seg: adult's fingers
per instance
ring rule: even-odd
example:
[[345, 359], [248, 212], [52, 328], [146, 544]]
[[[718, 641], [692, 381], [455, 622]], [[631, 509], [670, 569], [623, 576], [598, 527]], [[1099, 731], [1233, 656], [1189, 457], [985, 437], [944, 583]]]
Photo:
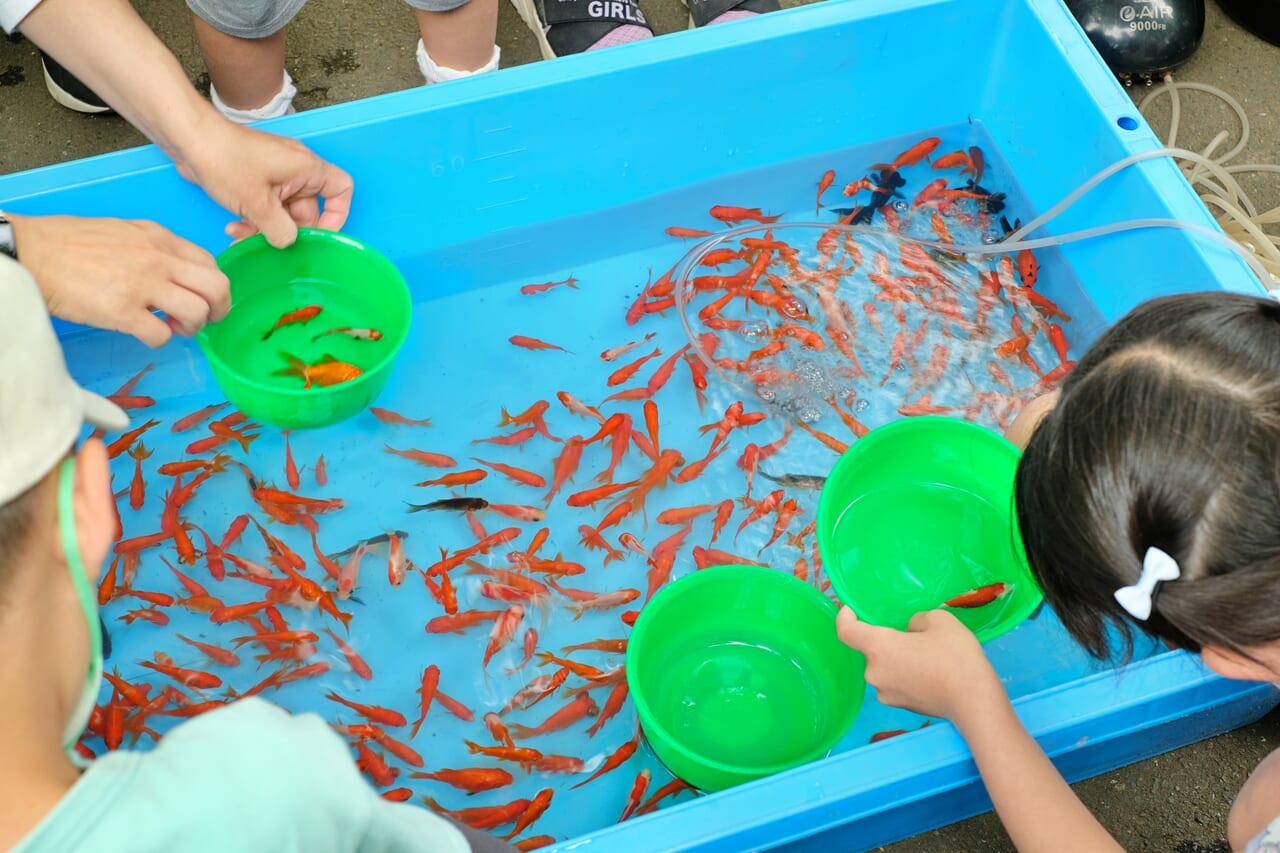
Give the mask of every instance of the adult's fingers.
[[318, 227], [330, 230], [340, 230], [348, 219], [354, 188], [354, 182], [350, 175], [343, 170], [327, 162], [322, 162], [323, 182], [317, 194], [324, 198], [324, 207], [318, 221]]
[[242, 212], [261, 232], [270, 244], [277, 248], [285, 248], [293, 243], [297, 236], [297, 226], [287, 211], [283, 202], [275, 195], [268, 191], [256, 195]]
[[253, 223], [246, 220], [237, 220], [227, 224], [224, 229], [224, 233], [232, 239], [233, 243], [246, 239], [259, 233], [258, 229]]
[[297, 196], [287, 201], [286, 207], [293, 221], [300, 227], [318, 227], [320, 212], [320, 206], [318, 198], [313, 195]]
[[177, 285], [198, 297], [206, 306], [205, 316], [200, 325], [206, 322], [215, 322], [224, 318], [230, 307], [229, 281], [226, 275], [214, 264], [190, 261], [184, 258], [174, 257], [172, 261], [171, 279]]
[[139, 307], [128, 314], [117, 327], [118, 331], [132, 335], [145, 345], [153, 349], [162, 346], [172, 338], [173, 328], [170, 323], [145, 308]]
[[196, 293], [181, 286], [171, 284], [158, 290], [151, 299], [151, 305], [163, 312], [178, 324], [176, 330], [184, 336], [193, 336], [208, 320], [210, 307], [208, 303]]

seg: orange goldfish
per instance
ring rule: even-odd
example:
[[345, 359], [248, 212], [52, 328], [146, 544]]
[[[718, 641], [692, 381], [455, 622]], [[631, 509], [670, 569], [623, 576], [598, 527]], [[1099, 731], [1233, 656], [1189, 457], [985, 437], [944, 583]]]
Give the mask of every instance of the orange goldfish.
[[543, 499], [548, 506], [567, 481], [571, 480], [579, 465], [585, 442], [581, 435], [569, 437], [555, 463], [553, 475], [552, 486]]
[[123, 434], [108, 446], [107, 450], [109, 458], [115, 458], [130, 448], [141, 435], [160, 423], [160, 420], [152, 419], [140, 426]]
[[604, 361], [614, 361], [629, 352], [649, 341], [656, 335], [656, 332], [650, 332], [644, 338], [604, 350], [601, 354], [600, 358]]
[[139, 443], [128, 451], [128, 455], [135, 460], [135, 469], [130, 488], [130, 507], [136, 511], [141, 508], [145, 499], [145, 483], [142, 472], [142, 461], [152, 455], [152, 451], [148, 451], [143, 443]]
[[304, 324], [319, 314], [323, 310], [321, 305], [310, 305], [287, 312], [280, 317], [274, 326], [263, 335], [262, 341], [268, 340], [276, 330], [291, 324]]
[[442, 782], [473, 794], [491, 790], [514, 783], [514, 777], [507, 771], [496, 768], [483, 768], [447, 769], [431, 772], [413, 772], [408, 775], [416, 779], [428, 779]]
[[417, 692], [421, 695], [420, 715], [411, 728], [411, 738], [416, 738], [420, 727], [427, 717], [431, 704], [437, 693], [440, 674], [439, 667], [432, 663], [424, 670], [420, 687]]
[[566, 500], [567, 506], [578, 507], [594, 507], [596, 503], [612, 496], [623, 490], [636, 486], [640, 481], [629, 481], [622, 483], [615, 483], [589, 489], [570, 495]]
[[426, 628], [427, 633], [463, 633], [466, 629], [482, 623], [496, 620], [503, 615], [505, 611], [488, 611], [470, 610], [451, 615], [435, 617], [427, 623]]
[[139, 665], [147, 667], [176, 680], [183, 685], [199, 689], [213, 689], [222, 685], [222, 680], [215, 675], [201, 671], [177, 667], [170, 663], [159, 661], [139, 661]]
[[129, 624], [131, 624], [138, 619], [144, 619], [158, 625], [163, 626], [168, 624], [169, 620], [168, 616], [154, 607], [132, 610], [117, 618]]
[[599, 731], [606, 721], [612, 718], [621, 710], [627, 698], [629, 690], [627, 681], [623, 680], [613, 687], [606, 701], [603, 709], [594, 724], [586, 730], [589, 737], [593, 737]]
[[509, 342], [516, 346], [530, 350], [536, 351], [541, 350], [556, 350], [572, 354], [571, 352], [564, 348], [535, 338], [519, 335], [514, 335], [509, 338]]
[[[544, 788], [538, 792], [533, 800], [529, 805], [520, 815], [511, 831], [505, 837], [508, 841], [518, 835], [534, 823], [549, 808], [555, 791], [550, 788]], [[524, 850], [536, 849], [533, 847], [517, 845], [517, 849]], [[555, 840], [543, 835], [548, 841], [538, 846], [543, 846]]]
[[[510, 701], [498, 712], [500, 716], [515, 710], [528, 710], [561, 687], [573, 670], [570, 666], [563, 666], [554, 673], [537, 676], [520, 689]], [[590, 667], [585, 667], [584, 672], [598, 673], [600, 671]], [[549, 658], [556, 659], [548, 653], [543, 653]]]
[[480, 754], [500, 760], [512, 761], [522, 764], [531, 765], [542, 757], [542, 753], [536, 749], [524, 747], [518, 747], [509, 745], [495, 746], [486, 746], [464, 739], [463, 742], [472, 754]]
[[513, 466], [472, 457], [473, 460], [502, 474], [511, 480], [517, 483], [537, 488], [546, 487], [546, 480], [538, 474]]
[[375, 416], [381, 422], [393, 425], [403, 425], [410, 426], [431, 427], [432, 424], [430, 418], [416, 419], [410, 419], [393, 411], [384, 408], [374, 407], [370, 406], [368, 411]]
[[870, 167], [872, 171], [897, 171], [907, 166], [914, 165], [927, 158], [937, 147], [941, 141], [939, 137], [928, 137], [901, 153], [889, 164], [875, 164]]
[[969, 156], [963, 151], [957, 150], [939, 158], [932, 163], [933, 170], [940, 170], [958, 167], [964, 167], [961, 172], [963, 173], [971, 170], [972, 166]]
[[393, 532], [389, 537], [388, 577], [390, 584], [398, 589], [403, 583], [407, 570], [407, 560], [401, 542]]
[[281, 352], [282, 357], [289, 362], [289, 366], [276, 371], [274, 375], [299, 377], [304, 380], [304, 390], [316, 385], [327, 387], [351, 381], [363, 375], [363, 370], [356, 366], [339, 360], [327, 353], [313, 364], [308, 364], [294, 356]]
[[618, 819], [619, 823], [628, 819], [636, 812], [648, 788], [651, 777], [651, 772], [649, 768], [644, 768], [638, 773], [626, 800], [623, 811]]
[[432, 798], [424, 795], [422, 799], [429, 807], [475, 829], [490, 830], [512, 822], [531, 805], [531, 801], [527, 799], [519, 799], [505, 805], [462, 809], [458, 811], [451, 811], [444, 808]]
[[353, 672], [363, 680], [372, 680], [373, 676], [371, 668], [358, 653], [328, 628], [321, 629], [331, 637], [346, 659]]
[[457, 466], [457, 462], [453, 458], [443, 454], [413, 449], [405, 450], [396, 449], [384, 444], [384, 451], [411, 460], [428, 467], [452, 468]]
[[633, 756], [638, 747], [638, 737], [625, 743], [606, 759], [598, 769], [587, 779], [572, 786], [573, 790], [579, 788], [604, 775], [624, 763]]
[[704, 237], [711, 236], [712, 232], [700, 229], [696, 229], [677, 226], [672, 226], [665, 229], [665, 233], [670, 236], [685, 239], [699, 239]]
[[835, 177], [835, 170], [827, 170], [820, 179], [817, 186], [817, 194], [815, 202], [815, 216], [817, 212], [825, 206], [821, 202], [821, 197], [834, 181]]
[[565, 391], [558, 391], [557, 397], [563, 406], [573, 414], [585, 417], [591, 417], [601, 422], [605, 420], [604, 416], [596, 409], [583, 403]]
[[359, 742], [355, 745], [359, 756], [356, 760], [357, 767], [367, 774], [376, 787], [387, 787], [393, 784], [400, 770], [388, 767], [384, 758], [371, 750], [363, 742]]
[[524, 295], [534, 295], [546, 292], [554, 288], [563, 286], [573, 289], [577, 289], [577, 279], [571, 275], [564, 280], [524, 285], [520, 289], [520, 293]]
[[661, 355], [661, 348], [655, 347], [654, 351], [614, 371], [607, 380], [607, 385], [613, 387], [621, 384], [629, 380], [648, 361]]
[[216, 663], [226, 666], [237, 666], [241, 663], [239, 656], [234, 652], [212, 645], [190, 639], [181, 634], [176, 634], [177, 638], [200, 650]]
[[524, 609], [522, 605], [516, 604], [506, 610], [494, 623], [489, 636], [489, 642], [485, 650], [481, 669], [487, 669], [487, 665], [494, 655], [508, 644], [514, 635], [517, 627], [524, 617]]
[[295, 491], [300, 488], [300, 476], [291, 452], [291, 447], [287, 430], [284, 432], [285, 444], [285, 467], [286, 479], [291, 489]]
[[1019, 278], [1025, 288], [1034, 288], [1038, 278], [1038, 262], [1030, 249], [1023, 249], [1017, 253], [1016, 267]]
[[330, 690], [324, 697], [330, 700], [345, 705], [372, 722], [386, 726], [403, 726], [407, 724], [405, 717], [397, 711], [372, 705], [365, 705], [347, 700]]
[[470, 469], [464, 471], [447, 473], [438, 478], [427, 480], [414, 484], [419, 487], [442, 486], [455, 487], [472, 485], [479, 482], [487, 477], [488, 472], [481, 469]]
[[595, 716], [598, 712], [598, 707], [589, 694], [583, 694], [559, 709], [538, 726], [530, 727], [518, 724], [512, 724], [508, 727], [514, 737], [526, 739], [562, 730], [588, 716]]
[[767, 216], [763, 214], [760, 208], [749, 208], [721, 205], [716, 205], [709, 209], [710, 216], [726, 224], [733, 225], [746, 221], [753, 221], [763, 224], [770, 224], [779, 220], [781, 216]]
[[999, 582], [977, 588], [968, 592], [944, 601], [944, 606], [958, 608], [974, 608], [983, 606], [1011, 592], [1012, 586], [1003, 582]]
[[675, 795], [685, 790], [693, 790], [687, 782], [677, 778], [658, 789], [636, 810], [635, 815], [645, 814], [656, 809], [658, 803], [664, 799]]

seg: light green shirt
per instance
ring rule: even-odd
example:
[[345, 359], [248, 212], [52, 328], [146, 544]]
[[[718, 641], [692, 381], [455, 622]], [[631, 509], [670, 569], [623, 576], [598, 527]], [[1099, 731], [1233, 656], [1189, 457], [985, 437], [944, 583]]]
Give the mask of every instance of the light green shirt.
[[345, 743], [315, 714], [292, 715], [257, 697], [241, 700], [174, 728], [150, 753], [118, 751], [97, 758], [63, 799], [15, 849], [21, 853], [86, 850], [95, 853], [161, 851], [262, 851], [271, 853], [341, 851], [426, 851], [433, 853], [468, 853], [470, 846], [454, 826], [423, 807], [386, 802], [360, 777]]

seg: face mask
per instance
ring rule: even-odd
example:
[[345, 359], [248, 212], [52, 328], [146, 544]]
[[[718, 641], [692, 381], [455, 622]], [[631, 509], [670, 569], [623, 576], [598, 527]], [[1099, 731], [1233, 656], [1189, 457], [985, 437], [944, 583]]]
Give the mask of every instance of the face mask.
[[77, 703], [62, 732], [64, 748], [74, 763], [81, 766], [84, 761], [74, 748], [88, 722], [96, 703], [103, 674], [103, 659], [99, 617], [95, 595], [90, 585], [78, 544], [74, 513], [75, 462], [72, 457], [62, 461], [59, 472], [58, 495], [59, 528], [66, 561], [85, 617], [91, 648], [89, 668]]

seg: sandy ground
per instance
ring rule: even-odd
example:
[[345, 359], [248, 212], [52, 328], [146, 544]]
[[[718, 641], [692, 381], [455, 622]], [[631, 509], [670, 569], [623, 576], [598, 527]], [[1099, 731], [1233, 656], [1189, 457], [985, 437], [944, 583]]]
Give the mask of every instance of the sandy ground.
[[[1127, 849], [1187, 853], [1225, 851], [1225, 819], [1233, 797], [1254, 765], [1280, 744], [1280, 711], [1253, 725], [1080, 783], [1076, 791]], [[292, 25], [289, 40], [289, 67], [300, 93], [295, 104], [303, 110], [405, 88], [420, 83], [413, 55], [417, 34], [408, 8], [390, 1], [375, 7], [357, 0], [312, 0]], [[145, 139], [117, 117], [85, 117], [60, 108], [45, 93], [38, 55], [29, 42], [0, 39], [0, 173], [10, 173], [145, 143]], [[1177, 74], [1178, 79], [1217, 85], [1234, 95], [1247, 111], [1252, 128], [1247, 146], [1235, 162], [1280, 163], [1280, 50], [1241, 30], [1210, 2], [1204, 43], [1195, 58]], [[895, 853], [970, 851], [996, 853], [1013, 849], [995, 817], [990, 813], [884, 848]], [[184, 5], [173, 0], [136, 0], [135, 5], [177, 55], [196, 84], [208, 88]], [[1202, 150], [1222, 129], [1239, 138], [1233, 113], [1206, 96], [1188, 95], [1184, 101], [1178, 145]], [[536, 44], [510, 5], [503, 3], [498, 36], [504, 68], [539, 60]], [[646, 13], [659, 35], [685, 27], [687, 17], [679, 0], [643, 0]], [[1280, 205], [1280, 176], [1244, 176], [1242, 183], [1261, 210]], [[1160, 98], [1147, 113], [1158, 134], [1167, 129], [1168, 98]], [[1137, 100], [1148, 90], [1134, 89]]]

